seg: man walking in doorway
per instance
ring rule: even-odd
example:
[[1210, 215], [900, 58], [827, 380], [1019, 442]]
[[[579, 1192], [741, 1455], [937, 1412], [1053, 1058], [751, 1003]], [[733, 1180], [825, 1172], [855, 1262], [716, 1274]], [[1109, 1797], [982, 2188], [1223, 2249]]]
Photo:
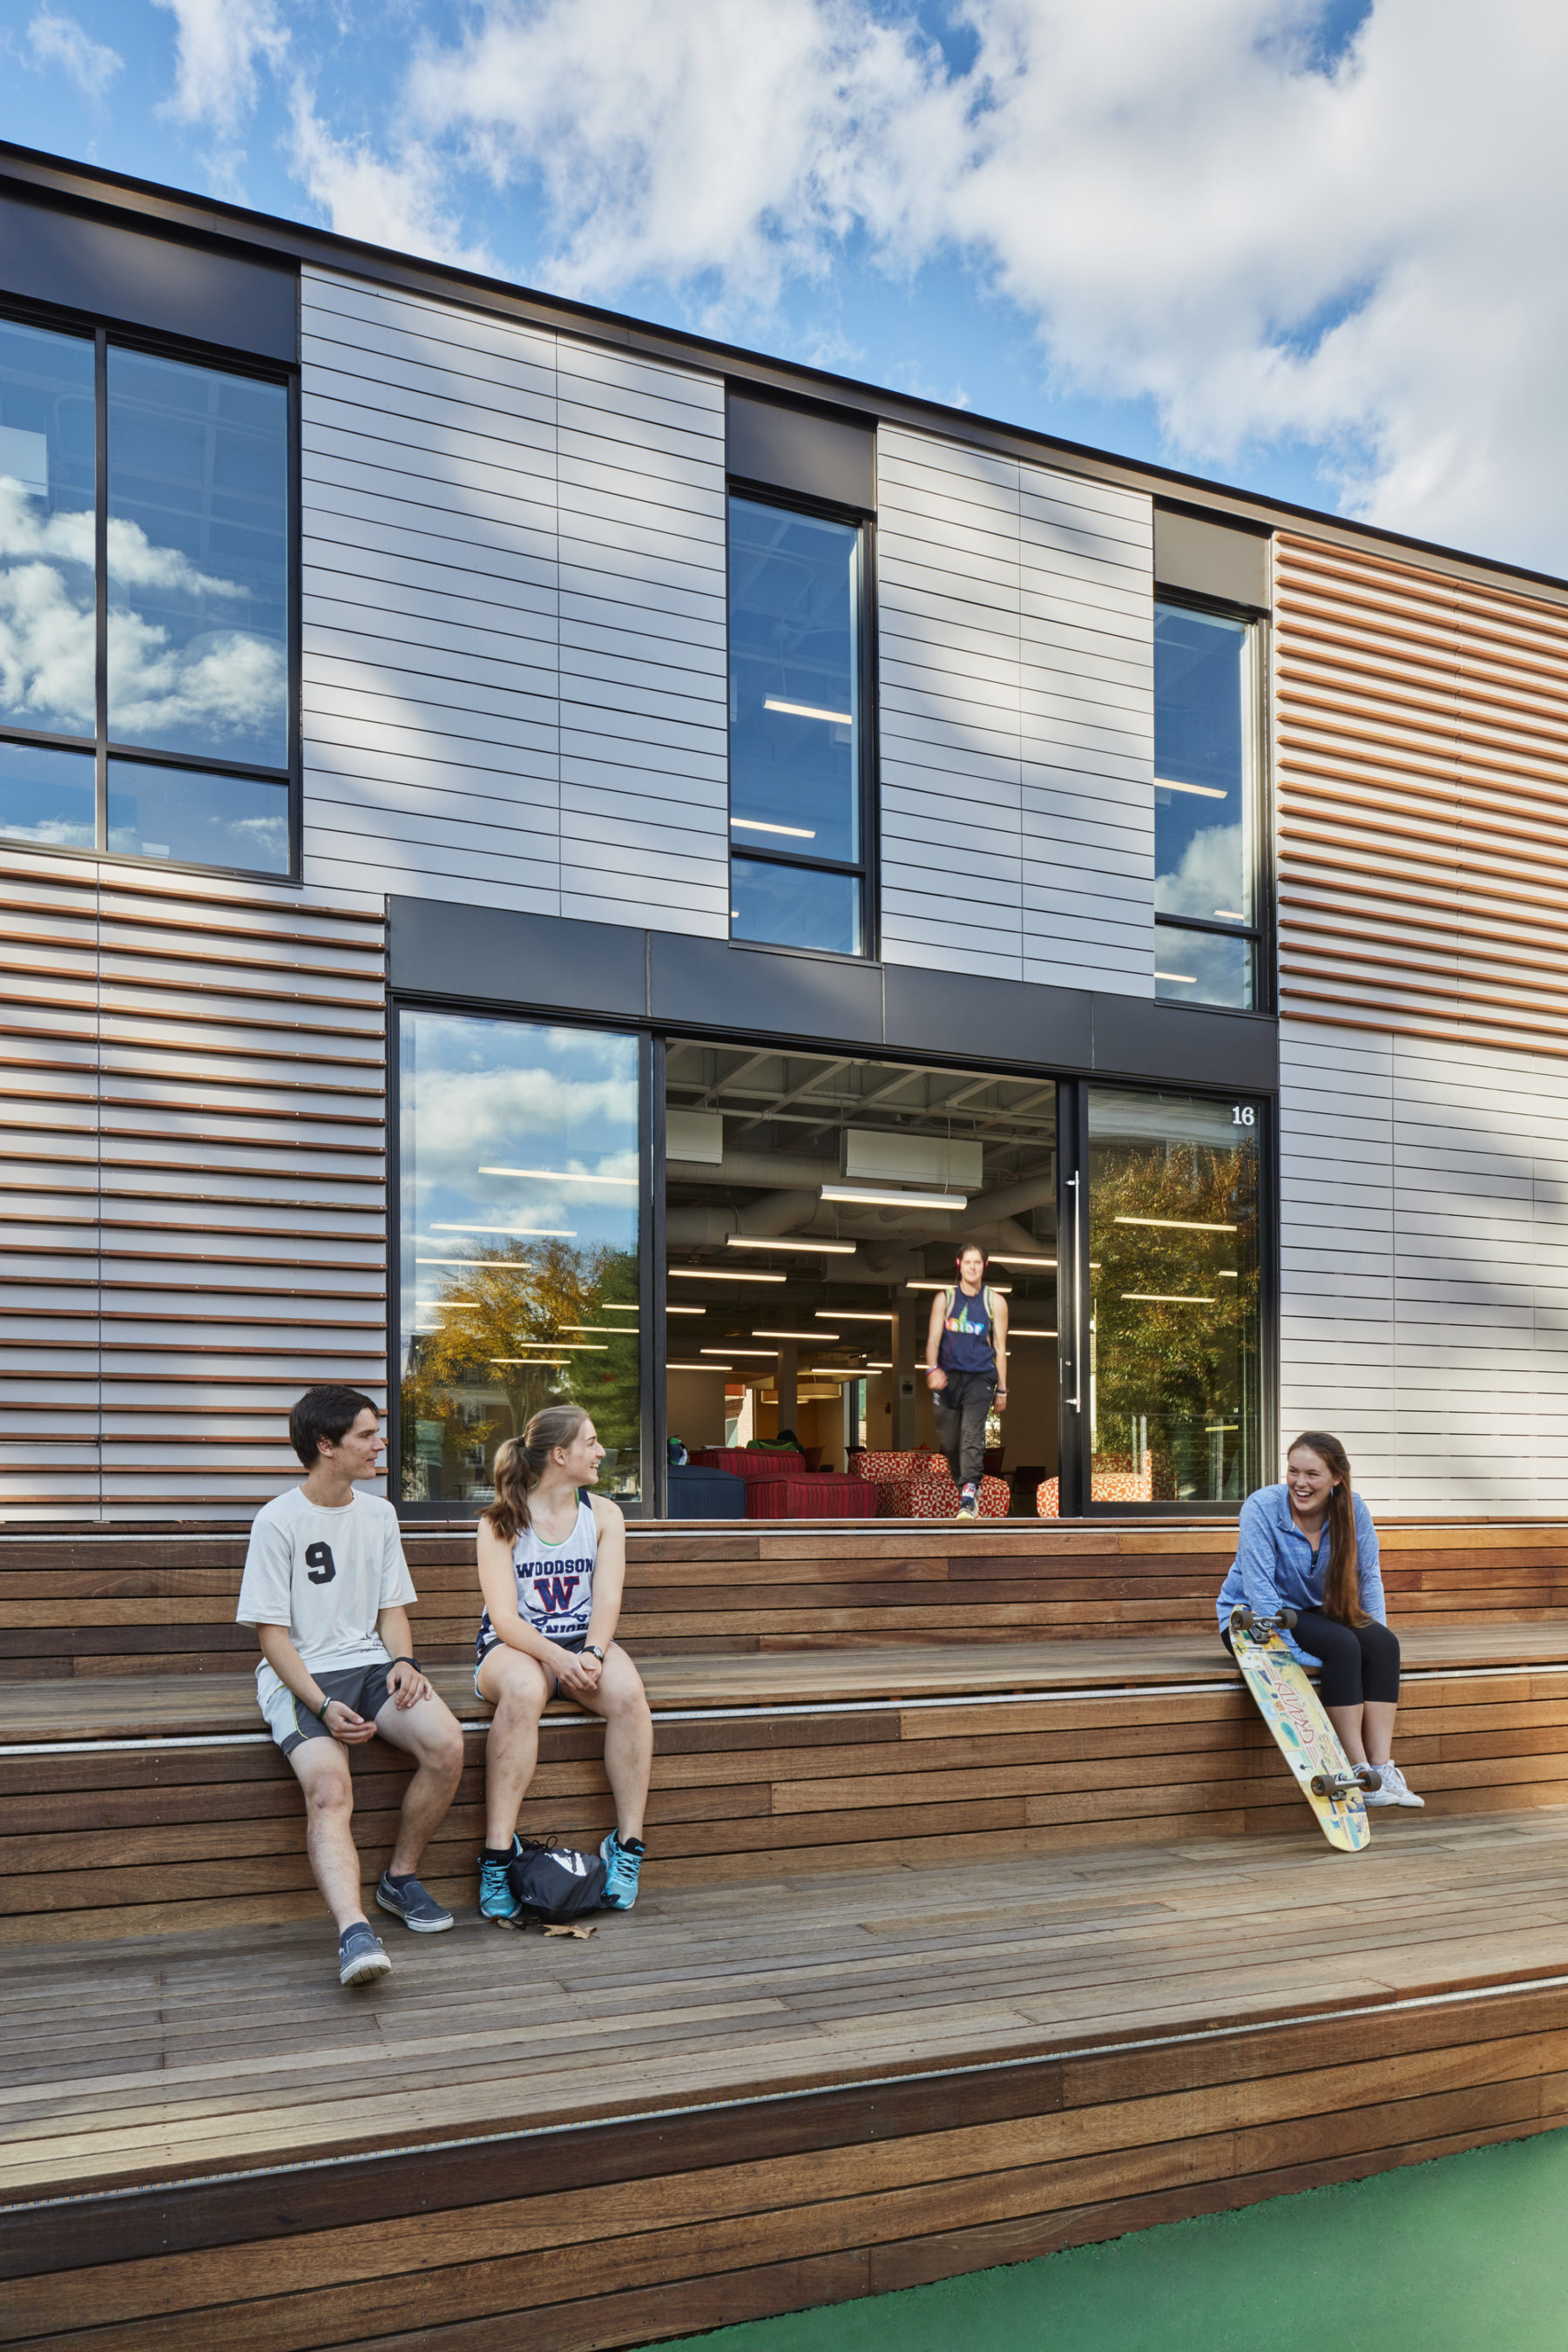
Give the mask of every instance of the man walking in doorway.
[[985, 1423], [994, 1402], [998, 1413], [1005, 1409], [1008, 1306], [985, 1285], [986, 1253], [972, 1242], [958, 1252], [958, 1284], [937, 1294], [932, 1302], [926, 1354], [928, 1384], [932, 1393], [938, 1439], [960, 1494], [958, 1518], [975, 1520], [984, 1464]]

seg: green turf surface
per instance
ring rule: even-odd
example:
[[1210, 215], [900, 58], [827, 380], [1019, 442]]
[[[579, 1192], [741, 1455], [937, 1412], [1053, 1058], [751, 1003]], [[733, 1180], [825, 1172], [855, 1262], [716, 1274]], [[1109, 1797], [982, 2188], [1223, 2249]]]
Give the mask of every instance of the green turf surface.
[[1158, 2227], [1113, 2241], [927, 2286], [682, 2339], [721, 2352], [1324, 2352], [1325, 2346], [1366, 2347], [1368, 2352], [1568, 2352], [1568, 2131], [1558, 2131], [1202, 2219]]

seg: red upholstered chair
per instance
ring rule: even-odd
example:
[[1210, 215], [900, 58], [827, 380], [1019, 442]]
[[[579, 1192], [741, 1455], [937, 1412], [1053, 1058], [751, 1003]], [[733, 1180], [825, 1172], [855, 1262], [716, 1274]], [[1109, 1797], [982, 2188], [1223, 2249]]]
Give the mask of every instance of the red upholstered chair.
[[855, 1518], [875, 1517], [878, 1507], [877, 1490], [867, 1481], [855, 1475], [832, 1472], [809, 1472], [803, 1469], [796, 1475], [748, 1481], [745, 1487], [745, 1515], [748, 1519], [794, 1519]]
[[786, 1453], [756, 1452], [743, 1448], [704, 1448], [689, 1454], [689, 1460], [696, 1465], [721, 1469], [749, 1483], [800, 1475], [805, 1466], [800, 1454]]
[[[951, 1519], [956, 1517], [960, 1498], [943, 1456], [919, 1451], [915, 1453], [866, 1453], [856, 1457], [857, 1473], [878, 1487], [878, 1516], [909, 1519]], [[979, 1515], [985, 1518], [1005, 1518], [1011, 1506], [1010, 1490], [1005, 1478], [983, 1477], [978, 1493]]]

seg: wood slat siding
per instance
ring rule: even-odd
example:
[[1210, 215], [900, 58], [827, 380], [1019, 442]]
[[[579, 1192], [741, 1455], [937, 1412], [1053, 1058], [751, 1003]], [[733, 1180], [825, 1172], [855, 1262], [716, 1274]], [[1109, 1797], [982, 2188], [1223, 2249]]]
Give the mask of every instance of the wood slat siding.
[[385, 1376], [384, 926], [381, 920], [272, 889], [7, 854], [0, 878], [0, 1108], [6, 1136], [0, 1194], [7, 1278], [0, 1306], [0, 1512], [5, 1518], [242, 1515], [290, 1481], [282, 1410], [312, 1380], [348, 1379], [380, 1396]]
[[1354, 1032], [1288, 1018], [1281, 1024], [1281, 1406], [1285, 1444], [1304, 1426], [1334, 1428], [1348, 1447], [1359, 1487], [1377, 1505], [1398, 1511], [1558, 1512], [1568, 1507], [1568, 1064], [1539, 1054], [1365, 1029]]
[[1280, 992], [1285, 1010], [1332, 1024], [1568, 1057], [1568, 609], [1282, 532], [1275, 540], [1274, 687], [1279, 788]]
[[728, 931], [724, 394], [720, 380], [309, 268], [301, 274], [306, 877], [339, 894], [399, 892], [723, 937]]
[[879, 432], [879, 614], [880, 666], [882, 940], [887, 960], [924, 964], [963, 925], [966, 966], [994, 976], [1152, 994], [1152, 510], [1149, 498], [885, 425]]

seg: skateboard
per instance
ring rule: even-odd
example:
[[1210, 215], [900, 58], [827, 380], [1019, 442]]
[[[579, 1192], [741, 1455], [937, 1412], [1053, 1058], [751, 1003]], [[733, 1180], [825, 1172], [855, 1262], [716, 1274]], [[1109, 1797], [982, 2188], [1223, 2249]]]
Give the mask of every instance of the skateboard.
[[1272, 1617], [1257, 1617], [1244, 1606], [1231, 1611], [1229, 1627], [1235, 1658], [1268, 1727], [1331, 1846], [1352, 1853], [1365, 1849], [1371, 1839], [1363, 1792], [1375, 1785], [1373, 1775], [1352, 1767], [1321, 1701], [1279, 1634], [1296, 1625], [1296, 1612], [1282, 1608]]

